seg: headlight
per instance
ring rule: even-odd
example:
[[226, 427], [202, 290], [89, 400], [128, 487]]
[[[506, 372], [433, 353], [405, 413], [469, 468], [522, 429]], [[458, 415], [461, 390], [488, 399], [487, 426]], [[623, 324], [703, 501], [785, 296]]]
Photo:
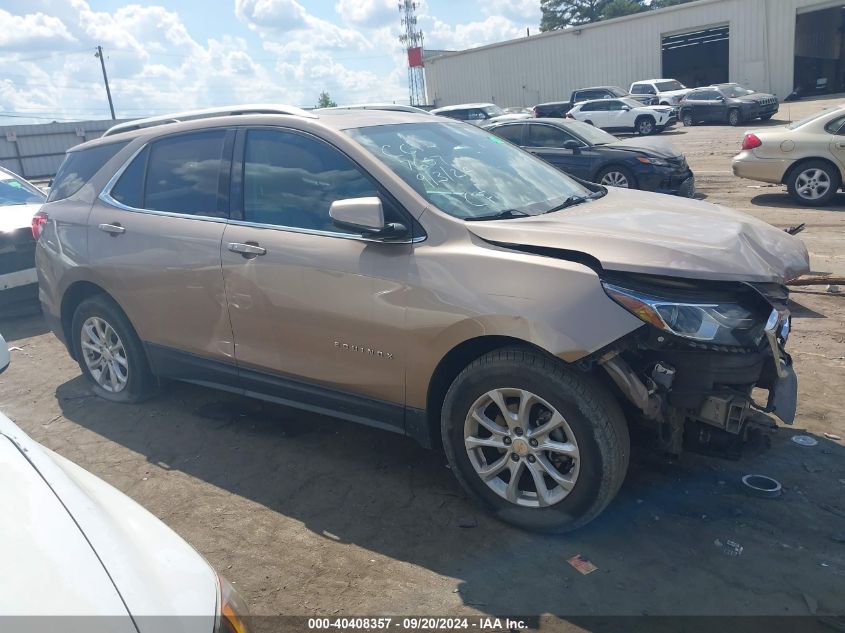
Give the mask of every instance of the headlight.
[[247, 623], [249, 612], [245, 601], [235, 589], [222, 575], [218, 574], [219, 588], [218, 611], [214, 633], [249, 633], [250, 629]]
[[762, 339], [765, 323], [752, 311], [736, 303], [724, 302], [681, 302], [666, 298], [662, 298], [603, 282], [603, 286], [607, 294], [616, 302], [643, 321], [663, 330], [684, 338], [721, 345], [736, 346], [758, 345]]
[[664, 160], [656, 158], [644, 157], [637, 157], [637, 159], [640, 163], [647, 164], [664, 167], [669, 167], [671, 164]]

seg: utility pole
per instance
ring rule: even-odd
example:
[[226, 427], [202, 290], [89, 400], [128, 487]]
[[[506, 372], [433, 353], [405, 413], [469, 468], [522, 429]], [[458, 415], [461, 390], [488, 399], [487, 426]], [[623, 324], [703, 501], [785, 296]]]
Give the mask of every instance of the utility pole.
[[104, 62], [102, 47], [98, 44], [95, 56], [99, 58], [101, 65], [104, 82], [109, 104], [112, 121], [116, 119], [112, 98], [109, 86], [107, 74]]

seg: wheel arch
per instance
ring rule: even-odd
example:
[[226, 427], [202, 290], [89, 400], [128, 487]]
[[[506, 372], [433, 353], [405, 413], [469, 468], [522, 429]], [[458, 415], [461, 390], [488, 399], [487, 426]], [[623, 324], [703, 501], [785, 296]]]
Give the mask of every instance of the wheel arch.
[[432, 447], [440, 447], [442, 442], [440, 430], [440, 413], [448, 390], [461, 371], [478, 358], [498, 349], [517, 347], [527, 349], [552, 358], [557, 358], [548, 351], [537, 345], [526, 340], [506, 335], [482, 335], [462, 341], [447, 352], [436, 366], [428, 384], [426, 400], [426, 419], [428, 426], [428, 432]]
[[819, 156], [813, 156], [811, 157], [806, 157], [796, 160], [789, 168], [785, 170], [784, 174], [781, 180], [781, 184], [787, 184], [793, 173], [798, 169], [807, 163], [812, 162], [824, 162], [840, 175], [840, 189], [845, 180], [845, 175], [841, 167], [828, 158], [826, 158]]
[[94, 296], [104, 296], [114, 303], [124, 315], [137, 336], [137, 331], [125, 311], [116, 299], [105, 289], [95, 283], [85, 280], [79, 280], [70, 284], [63, 294], [60, 309], [60, 316], [62, 331], [70, 354], [76, 361], [75, 347], [73, 343], [71, 328], [75, 311], [82, 302]]
[[612, 159], [612, 160], [597, 167], [591, 176], [590, 182], [598, 182], [598, 176], [604, 171], [611, 168], [621, 169], [629, 173], [635, 186], [630, 188], [637, 189], [638, 187], [638, 181], [635, 173], [631, 166], [629, 166], [617, 159]]

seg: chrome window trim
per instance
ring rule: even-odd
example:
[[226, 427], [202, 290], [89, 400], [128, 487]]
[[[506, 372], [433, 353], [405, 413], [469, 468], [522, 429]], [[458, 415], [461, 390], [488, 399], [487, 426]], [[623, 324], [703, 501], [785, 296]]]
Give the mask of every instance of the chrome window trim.
[[132, 207], [113, 198], [110, 193], [122, 175], [139, 154], [147, 148], [154, 141], [150, 141], [140, 146], [123, 164], [108, 181], [98, 197], [99, 200], [109, 205], [125, 211], [153, 215], [230, 224], [232, 225], [320, 236], [385, 244], [413, 244], [422, 242], [427, 239], [427, 235], [415, 237], [404, 240], [388, 240], [372, 238], [357, 234], [315, 230], [282, 225], [266, 224], [210, 216], [163, 211]]

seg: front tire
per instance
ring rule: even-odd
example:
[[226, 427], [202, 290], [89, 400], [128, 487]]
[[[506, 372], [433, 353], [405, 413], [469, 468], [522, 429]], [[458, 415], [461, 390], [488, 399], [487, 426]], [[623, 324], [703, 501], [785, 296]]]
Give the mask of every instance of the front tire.
[[635, 131], [640, 135], [644, 136], [654, 134], [656, 127], [655, 120], [648, 115], [637, 120], [635, 124]]
[[741, 114], [739, 110], [735, 108], [728, 111], [728, 122], [731, 126], [736, 127], [742, 123], [742, 118]]
[[682, 118], [682, 124], [686, 127], [692, 127], [695, 122], [692, 116], [691, 112], [687, 111], [682, 114], [681, 120]]
[[634, 189], [637, 188], [636, 181], [632, 173], [626, 168], [619, 166], [609, 166], [599, 171], [594, 181], [605, 186], [609, 186]]
[[595, 518], [612, 500], [622, 484], [628, 467], [630, 444], [627, 425], [619, 405], [604, 387], [587, 376], [569, 368], [561, 361], [527, 349], [514, 348], [494, 351], [474, 361], [456, 378], [448, 392], [441, 411], [441, 430], [444, 446], [452, 471], [469, 496], [499, 519], [525, 529], [544, 532], [561, 533], [577, 529]]
[[800, 204], [807, 206], [822, 206], [828, 204], [836, 194], [841, 184], [841, 177], [838, 170], [825, 161], [814, 160], [801, 163], [792, 170], [786, 180], [788, 192], [793, 199]]
[[125, 403], [135, 403], [149, 398], [155, 392], [155, 380], [151, 372], [141, 343], [131, 324], [117, 304], [104, 295], [97, 295], [83, 301], [75, 310], [72, 323], [72, 340], [75, 356], [83, 373], [97, 396], [110, 401]]

